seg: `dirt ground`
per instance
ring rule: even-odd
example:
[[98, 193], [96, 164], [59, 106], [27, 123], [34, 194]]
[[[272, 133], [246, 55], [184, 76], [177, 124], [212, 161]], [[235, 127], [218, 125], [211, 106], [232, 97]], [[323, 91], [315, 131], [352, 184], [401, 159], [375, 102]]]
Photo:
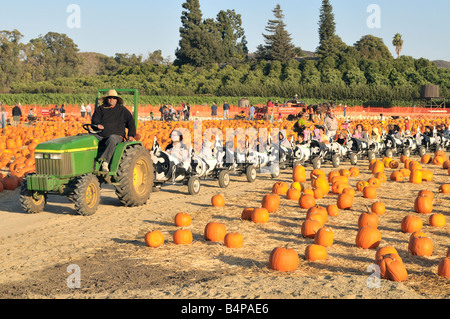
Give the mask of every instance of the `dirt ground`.
[[[355, 244], [358, 217], [372, 201], [357, 195], [352, 210], [340, 212], [339, 216], [329, 218], [325, 224], [334, 230], [336, 235], [334, 245], [328, 249], [328, 260], [320, 262], [307, 262], [304, 257], [305, 247], [314, 240], [303, 238], [300, 233], [301, 224], [305, 219], [305, 210], [300, 209], [297, 202], [282, 197], [279, 211], [270, 215], [269, 224], [259, 225], [239, 219], [245, 207], [259, 207], [262, 197], [270, 192], [274, 182], [280, 180], [291, 183], [292, 169], [284, 170], [277, 180], [261, 174], [255, 183], [248, 183], [244, 176], [232, 175], [231, 185], [226, 189], [219, 189], [217, 181], [203, 181], [200, 195], [192, 196], [187, 193], [187, 185], [164, 185], [162, 191], [154, 193], [146, 207], [126, 208], [121, 206], [111, 186], [103, 185], [101, 205], [97, 213], [89, 218], [77, 215], [72, 204], [64, 197], [50, 195], [44, 213], [32, 215], [23, 213], [18, 198], [18, 191], [3, 191], [0, 196], [0, 299], [28, 298], [33, 299], [254, 299], [448, 299], [450, 295], [450, 281], [437, 275], [438, 264], [450, 245], [450, 197], [438, 196], [434, 204], [434, 212], [444, 213], [448, 224], [443, 228], [434, 228], [429, 225], [427, 216], [414, 213], [413, 200], [419, 190], [428, 189], [437, 193], [438, 186], [450, 180], [446, 171], [432, 165], [426, 165], [434, 174], [434, 181], [420, 185], [388, 182], [379, 189], [378, 198], [386, 204], [387, 213], [380, 217], [381, 246], [393, 245], [399, 252], [408, 270], [408, 279], [401, 284], [382, 279], [378, 288], [370, 287], [371, 273], [366, 270], [374, 262], [375, 250], [358, 249]], [[407, 250], [409, 235], [400, 232], [400, 221], [409, 213], [423, 218], [423, 231], [433, 239], [434, 249], [431, 257], [413, 257]], [[244, 247], [237, 249], [226, 248], [223, 244], [206, 242], [203, 238], [204, 227], [210, 220], [225, 223], [228, 232], [241, 232], [244, 237]], [[269, 255], [272, 249], [287, 244], [299, 253], [300, 264], [297, 270], [287, 274], [275, 272], [268, 268]], [[173, 244], [172, 235], [177, 228], [174, 224], [174, 215], [182, 211], [192, 214], [193, 245], [181, 246]], [[162, 230], [166, 242], [158, 248], [149, 248], [144, 243], [144, 233], [157, 229]], [[352, 187], [360, 180], [367, 180], [370, 176], [367, 161], [361, 161], [358, 165], [362, 175], [351, 179]], [[79, 288], [69, 288], [68, 280], [72, 274], [72, 264], [79, 268], [81, 281]], [[227, 200], [224, 208], [211, 207], [210, 197], [222, 192]], [[336, 195], [331, 194], [317, 203], [324, 206], [336, 203]], [[327, 173], [333, 168], [327, 163], [322, 169]], [[307, 166], [307, 174], [313, 169]], [[340, 167], [351, 167], [344, 163]]]

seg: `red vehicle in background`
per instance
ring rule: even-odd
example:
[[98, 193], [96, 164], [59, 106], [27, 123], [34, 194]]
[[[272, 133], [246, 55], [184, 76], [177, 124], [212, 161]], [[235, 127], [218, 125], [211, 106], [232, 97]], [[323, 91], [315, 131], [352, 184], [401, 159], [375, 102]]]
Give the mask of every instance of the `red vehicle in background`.
[[300, 114], [306, 111], [306, 104], [299, 100], [295, 99], [286, 102], [282, 104], [276, 104], [278, 103], [272, 104], [270, 101], [266, 106], [260, 107], [255, 107], [255, 120], [262, 120], [272, 118], [276, 119], [280, 113], [283, 118], [287, 118], [287, 120], [292, 121], [298, 118], [299, 114]]

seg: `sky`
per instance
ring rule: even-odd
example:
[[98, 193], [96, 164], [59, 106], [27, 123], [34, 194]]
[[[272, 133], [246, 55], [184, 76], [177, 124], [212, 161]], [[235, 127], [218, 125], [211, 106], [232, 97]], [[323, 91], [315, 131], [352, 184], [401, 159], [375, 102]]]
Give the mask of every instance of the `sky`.
[[[149, 52], [161, 50], [164, 57], [173, 60], [179, 41], [179, 30], [181, 26], [182, 4], [186, 0], [108, 0], [14, 0], [0, 0], [0, 30], [10, 30], [17, 29], [23, 36], [23, 43], [52, 31], [66, 34], [75, 42], [81, 52], [98, 52], [112, 57], [117, 53], [126, 53], [147, 56]], [[430, 60], [450, 60], [450, 18], [450, 1], [446, 0], [419, 1], [415, 0], [331, 0], [336, 23], [336, 32], [346, 44], [352, 45], [365, 35], [370, 34], [381, 38], [395, 57], [395, 51], [392, 40], [396, 33], [402, 34], [404, 42], [402, 54], [418, 58], [424, 57]], [[315, 51], [319, 43], [318, 34], [318, 25], [321, 0], [200, 0], [200, 8], [204, 18], [215, 18], [221, 10], [233, 9], [241, 15], [249, 51], [254, 53], [257, 46], [264, 43], [263, 35], [269, 19], [273, 18], [273, 9], [279, 3], [285, 16], [284, 20], [287, 30], [291, 35], [293, 44], [307, 51]]]

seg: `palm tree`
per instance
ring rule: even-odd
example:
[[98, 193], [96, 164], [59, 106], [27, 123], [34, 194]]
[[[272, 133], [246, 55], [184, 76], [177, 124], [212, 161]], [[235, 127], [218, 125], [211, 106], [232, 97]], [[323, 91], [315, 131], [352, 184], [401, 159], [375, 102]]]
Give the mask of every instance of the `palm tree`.
[[395, 35], [392, 43], [396, 48], [396, 52], [399, 58], [401, 53], [403, 45], [402, 35], [398, 33], [396, 34]]

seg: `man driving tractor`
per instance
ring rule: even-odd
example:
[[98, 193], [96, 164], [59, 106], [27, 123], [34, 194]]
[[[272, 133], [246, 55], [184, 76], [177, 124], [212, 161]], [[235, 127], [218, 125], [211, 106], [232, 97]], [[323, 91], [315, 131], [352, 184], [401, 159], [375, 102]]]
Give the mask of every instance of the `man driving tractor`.
[[[99, 152], [98, 156], [99, 160], [102, 164], [102, 171], [109, 171], [109, 164], [114, 154], [115, 149], [118, 144], [126, 140], [133, 141], [136, 134], [136, 127], [135, 122], [131, 113], [124, 105], [123, 99], [117, 94], [116, 90], [109, 90], [106, 96], [100, 99], [103, 103], [95, 109], [91, 123], [101, 131], [94, 134], [94, 135], [99, 141], [100, 145], [104, 147], [103, 152], [99, 147]], [[128, 136], [127, 138], [125, 129], [128, 129]]]

